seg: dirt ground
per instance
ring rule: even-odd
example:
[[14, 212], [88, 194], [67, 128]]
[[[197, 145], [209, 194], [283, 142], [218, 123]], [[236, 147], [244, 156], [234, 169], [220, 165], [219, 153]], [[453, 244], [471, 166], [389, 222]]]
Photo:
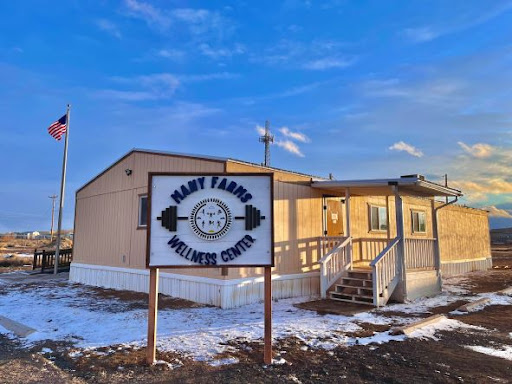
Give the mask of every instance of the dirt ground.
[[[220, 357], [238, 358], [238, 363], [216, 366], [189, 359], [174, 353], [158, 353], [157, 358], [169, 363], [150, 367], [144, 364], [145, 349], [114, 345], [109, 347], [99, 348], [77, 357], [70, 357], [73, 345], [46, 341], [28, 348], [22, 347], [17, 341], [0, 334], [0, 383], [121, 383], [130, 382], [153, 383], [324, 383], [461, 383], [512, 383], [512, 361], [472, 351], [464, 346], [480, 346], [496, 348], [512, 345], [512, 306], [502, 305], [490, 305], [478, 311], [462, 315], [448, 314], [466, 301], [458, 301], [447, 306], [435, 308], [432, 312], [445, 314], [466, 324], [486, 328], [481, 330], [461, 328], [449, 331], [440, 331], [435, 335], [439, 340], [411, 338], [401, 342], [393, 341], [381, 344], [342, 346], [329, 350], [307, 348], [298, 338], [281, 339], [273, 344], [275, 359], [285, 358], [285, 364], [266, 366], [262, 364], [263, 346], [261, 342], [231, 341], [237, 347], [235, 351]], [[473, 273], [469, 275], [469, 294], [497, 291], [512, 286], [512, 250], [494, 253], [494, 268], [486, 272]], [[389, 330], [390, 325], [379, 325], [368, 323], [361, 323], [362, 330], [346, 335], [352, 337], [364, 337]], [[136, 306], [143, 305], [146, 299], [144, 293], [133, 296], [115, 291], [102, 290], [101, 294], [131, 302]], [[170, 308], [194, 305], [184, 301], [178, 302], [168, 298], [164, 305]], [[324, 305], [318, 304], [318, 313], [333, 313]]]

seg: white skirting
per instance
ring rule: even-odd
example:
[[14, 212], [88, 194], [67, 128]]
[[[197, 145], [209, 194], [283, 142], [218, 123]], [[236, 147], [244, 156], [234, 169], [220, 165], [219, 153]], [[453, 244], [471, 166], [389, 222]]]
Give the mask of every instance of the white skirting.
[[[170, 273], [160, 273], [159, 290], [163, 294], [204, 304], [214, 305], [223, 308], [232, 308], [263, 301], [263, 277], [258, 277], [228, 280], [224, 280]], [[149, 282], [149, 270], [134, 269], [84, 264], [72, 262], [69, 277], [71, 281], [94, 286], [123, 290], [130, 290], [140, 292], [148, 292]], [[308, 273], [289, 275], [272, 275], [272, 293], [273, 299], [319, 295], [319, 272], [308, 272]]]
[[492, 260], [491, 256], [486, 258], [477, 259], [471, 260], [449, 261], [442, 261], [441, 266], [442, 276], [446, 277], [463, 274], [468, 272], [475, 271], [484, 271], [492, 268]]

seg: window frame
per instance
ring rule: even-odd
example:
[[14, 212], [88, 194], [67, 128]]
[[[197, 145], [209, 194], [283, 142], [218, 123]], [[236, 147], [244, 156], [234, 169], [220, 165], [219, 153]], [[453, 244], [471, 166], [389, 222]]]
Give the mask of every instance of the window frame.
[[[369, 204], [369, 228], [370, 232], [387, 232], [389, 227], [388, 212], [387, 207], [383, 205], [373, 204]], [[373, 208], [377, 208], [377, 224], [378, 228], [373, 228]], [[381, 228], [381, 223], [382, 225], [381, 219], [384, 219], [385, 228]], [[381, 213], [383, 209], [384, 213], [384, 217], [381, 217]]]
[[[146, 229], [147, 227], [148, 215], [149, 213], [147, 208], [148, 200], [148, 195], [146, 194], [141, 194], [139, 195], [138, 196], [138, 210], [137, 225], [137, 229]], [[141, 224], [142, 212], [143, 202], [142, 204], [143, 199], [146, 199], [146, 204], [145, 202], [146, 208], [146, 224]]]
[[[427, 234], [427, 216], [426, 211], [418, 209], [411, 209], [411, 228], [412, 234], [425, 235]], [[420, 229], [420, 215], [422, 215], [424, 219], [424, 229], [422, 232]], [[418, 230], [415, 229], [415, 215], [417, 215], [417, 218]]]

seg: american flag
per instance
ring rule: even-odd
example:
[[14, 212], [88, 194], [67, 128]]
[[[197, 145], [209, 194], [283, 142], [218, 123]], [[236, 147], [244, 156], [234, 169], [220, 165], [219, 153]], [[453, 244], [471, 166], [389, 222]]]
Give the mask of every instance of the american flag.
[[60, 141], [63, 134], [66, 133], [67, 125], [67, 115], [65, 115], [53, 123], [48, 127], [48, 131], [50, 135], [58, 141]]

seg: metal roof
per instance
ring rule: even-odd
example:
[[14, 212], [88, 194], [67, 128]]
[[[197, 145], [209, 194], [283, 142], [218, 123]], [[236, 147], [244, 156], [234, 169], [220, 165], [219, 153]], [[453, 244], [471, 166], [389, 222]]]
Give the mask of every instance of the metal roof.
[[426, 197], [445, 196], [459, 197], [463, 195], [461, 191], [456, 189], [444, 186], [427, 180], [421, 175], [408, 175], [397, 178], [385, 179], [355, 180], [339, 180], [317, 181], [312, 181], [312, 187], [340, 194], [344, 194], [348, 188], [351, 195], [355, 195], [366, 196], [370, 195], [375, 196], [383, 195], [385, 196], [394, 194], [392, 186], [397, 186], [400, 194], [406, 195]]

